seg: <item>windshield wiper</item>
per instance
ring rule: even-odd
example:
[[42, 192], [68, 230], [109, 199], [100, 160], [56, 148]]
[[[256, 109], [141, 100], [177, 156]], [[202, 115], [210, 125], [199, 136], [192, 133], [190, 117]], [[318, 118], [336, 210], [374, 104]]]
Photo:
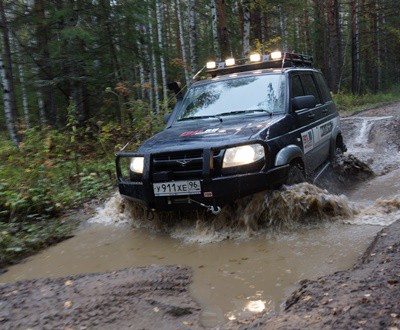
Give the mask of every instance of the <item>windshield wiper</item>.
[[211, 118], [215, 118], [219, 120], [221, 122], [223, 121], [219, 116], [215, 115], [210, 115], [206, 116], [198, 116], [186, 117], [176, 120], [179, 121], [194, 120], [198, 119]]
[[240, 110], [228, 112], [218, 114], [218, 116], [226, 116], [239, 114], [243, 113], [260, 112], [265, 112], [272, 116], [273, 113], [271, 111], [263, 109], [253, 109], [249, 110]]

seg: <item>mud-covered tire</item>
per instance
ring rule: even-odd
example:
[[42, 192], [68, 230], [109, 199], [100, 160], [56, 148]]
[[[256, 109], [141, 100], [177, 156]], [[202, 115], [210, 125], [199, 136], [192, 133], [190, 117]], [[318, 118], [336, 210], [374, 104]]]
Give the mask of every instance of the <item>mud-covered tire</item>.
[[331, 163], [335, 165], [342, 156], [344, 152], [343, 151], [341, 147], [335, 146], [334, 151], [330, 157]]
[[290, 165], [285, 183], [285, 185], [292, 185], [304, 182], [306, 181], [306, 177], [303, 169], [300, 164], [296, 163], [292, 163], [294, 164], [290, 164]]
[[346, 150], [346, 148], [343, 143], [341, 139], [337, 139], [332, 149], [330, 156], [330, 161], [333, 163], [335, 163], [337, 159], [341, 157]]

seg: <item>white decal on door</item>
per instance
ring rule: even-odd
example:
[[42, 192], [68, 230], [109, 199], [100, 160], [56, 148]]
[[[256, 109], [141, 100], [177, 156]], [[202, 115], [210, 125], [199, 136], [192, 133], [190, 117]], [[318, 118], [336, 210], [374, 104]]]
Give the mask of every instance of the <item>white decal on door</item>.
[[306, 131], [301, 134], [302, 138], [304, 153], [306, 153], [313, 149], [314, 145], [314, 141], [313, 134], [312, 130], [307, 130], [309, 131]]

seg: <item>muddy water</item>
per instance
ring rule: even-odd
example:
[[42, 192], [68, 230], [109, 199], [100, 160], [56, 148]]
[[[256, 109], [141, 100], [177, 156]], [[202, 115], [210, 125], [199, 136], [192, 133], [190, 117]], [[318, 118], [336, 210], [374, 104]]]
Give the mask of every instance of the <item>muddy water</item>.
[[306, 278], [313, 278], [349, 267], [365, 247], [379, 228], [371, 226], [365, 227], [334, 224], [328, 224], [318, 227], [306, 228], [290, 233], [285, 233], [244, 240], [225, 240], [220, 242], [205, 244], [182, 244], [181, 240], [172, 238], [168, 235], [152, 233], [147, 230], [129, 230], [124, 226], [115, 227], [94, 225], [80, 232], [73, 238], [47, 250], [24, 263], [14, 266], [0, 278], [0, 282], [10, 282], [21, 279], [29, 279], [43, 277], [55, 277], [73, 274], [111, 271], [133, 266], [142, 266], [152, 264], [183, 264], [191, 266], [194, 271], [193, 296], [203, 308], [202, 316], [204, 325], [211, 326], [224, 323], [227, 317], [235, 317], [259, 310], [278, 310], [280, 305], [299, 280]]
[[110, 271], [133, 266], [142, 266], [152, 264], [183, 264], [191, 266], [194, 272], [192, 295], [202, 307], [202, 324], [210, 327], [222, 324], [228, 319], [236, 318], [261, 311], [278, 311], [285, 298], [296, 286], [299, 280], [306, 278], [313, 279], [319, 276], [348, 268], [365, 249], [377, 231], [386, 225], [400, 218], [400, 176], [398, 147], [392, 141], [392, 118], [364, 116], [345, 120], [346, 139], [350, 152], [367, 162], [378, 176], [364, 182], [359, 182], [342, 191], [347, 196], [335, 195], [309, 184], [301, 184], [278, 191], [259, 194], [252, 199], [239, 201], [232, 209], [227, 209], [217, 220], [197, 213], [186, 218], [181, 215], [164, 216], [149, 222], [135, 206], [123, 202], [118, 195], [108, 201], [75, 237], [30, 258], [26, 262], [12, 267], [0, 277], [0, 282], [9, 282], [21, 279], [63, 276], [73, 274]]

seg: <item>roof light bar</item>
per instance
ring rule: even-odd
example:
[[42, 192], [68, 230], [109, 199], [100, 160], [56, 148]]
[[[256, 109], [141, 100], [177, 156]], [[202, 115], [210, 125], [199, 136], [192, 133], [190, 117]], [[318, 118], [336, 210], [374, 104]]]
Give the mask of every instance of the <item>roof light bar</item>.
[[251, 54], [250, 57], [250, 62], [260, 62], [261, 60], [261, 55], [257, 53], [253, 53], [255, 54]]
[[271, 59], [274, 60], [282, 59], [282, 52], [280, 51], [274, 51], [276, 52], [272, 52], [270, 55]]
[[236, 59], [232, 57], [222, 62], [214, 61], [207, 62], [206, 67], [207, 71], [214, 77], [223, 74], [239, 72], [258, 69], [282, 69], [285, 67], [312, 67], [313, 60], [312, 56], [291, 52], [274, 51], [274, 52], [267, 54], [252, 53], [249, 57]]
[[235, 59], [233, 58], [229, 58], [225, 60], [225, 64], [228, 68], [228, 66], [232, 66], [235, 65]]

